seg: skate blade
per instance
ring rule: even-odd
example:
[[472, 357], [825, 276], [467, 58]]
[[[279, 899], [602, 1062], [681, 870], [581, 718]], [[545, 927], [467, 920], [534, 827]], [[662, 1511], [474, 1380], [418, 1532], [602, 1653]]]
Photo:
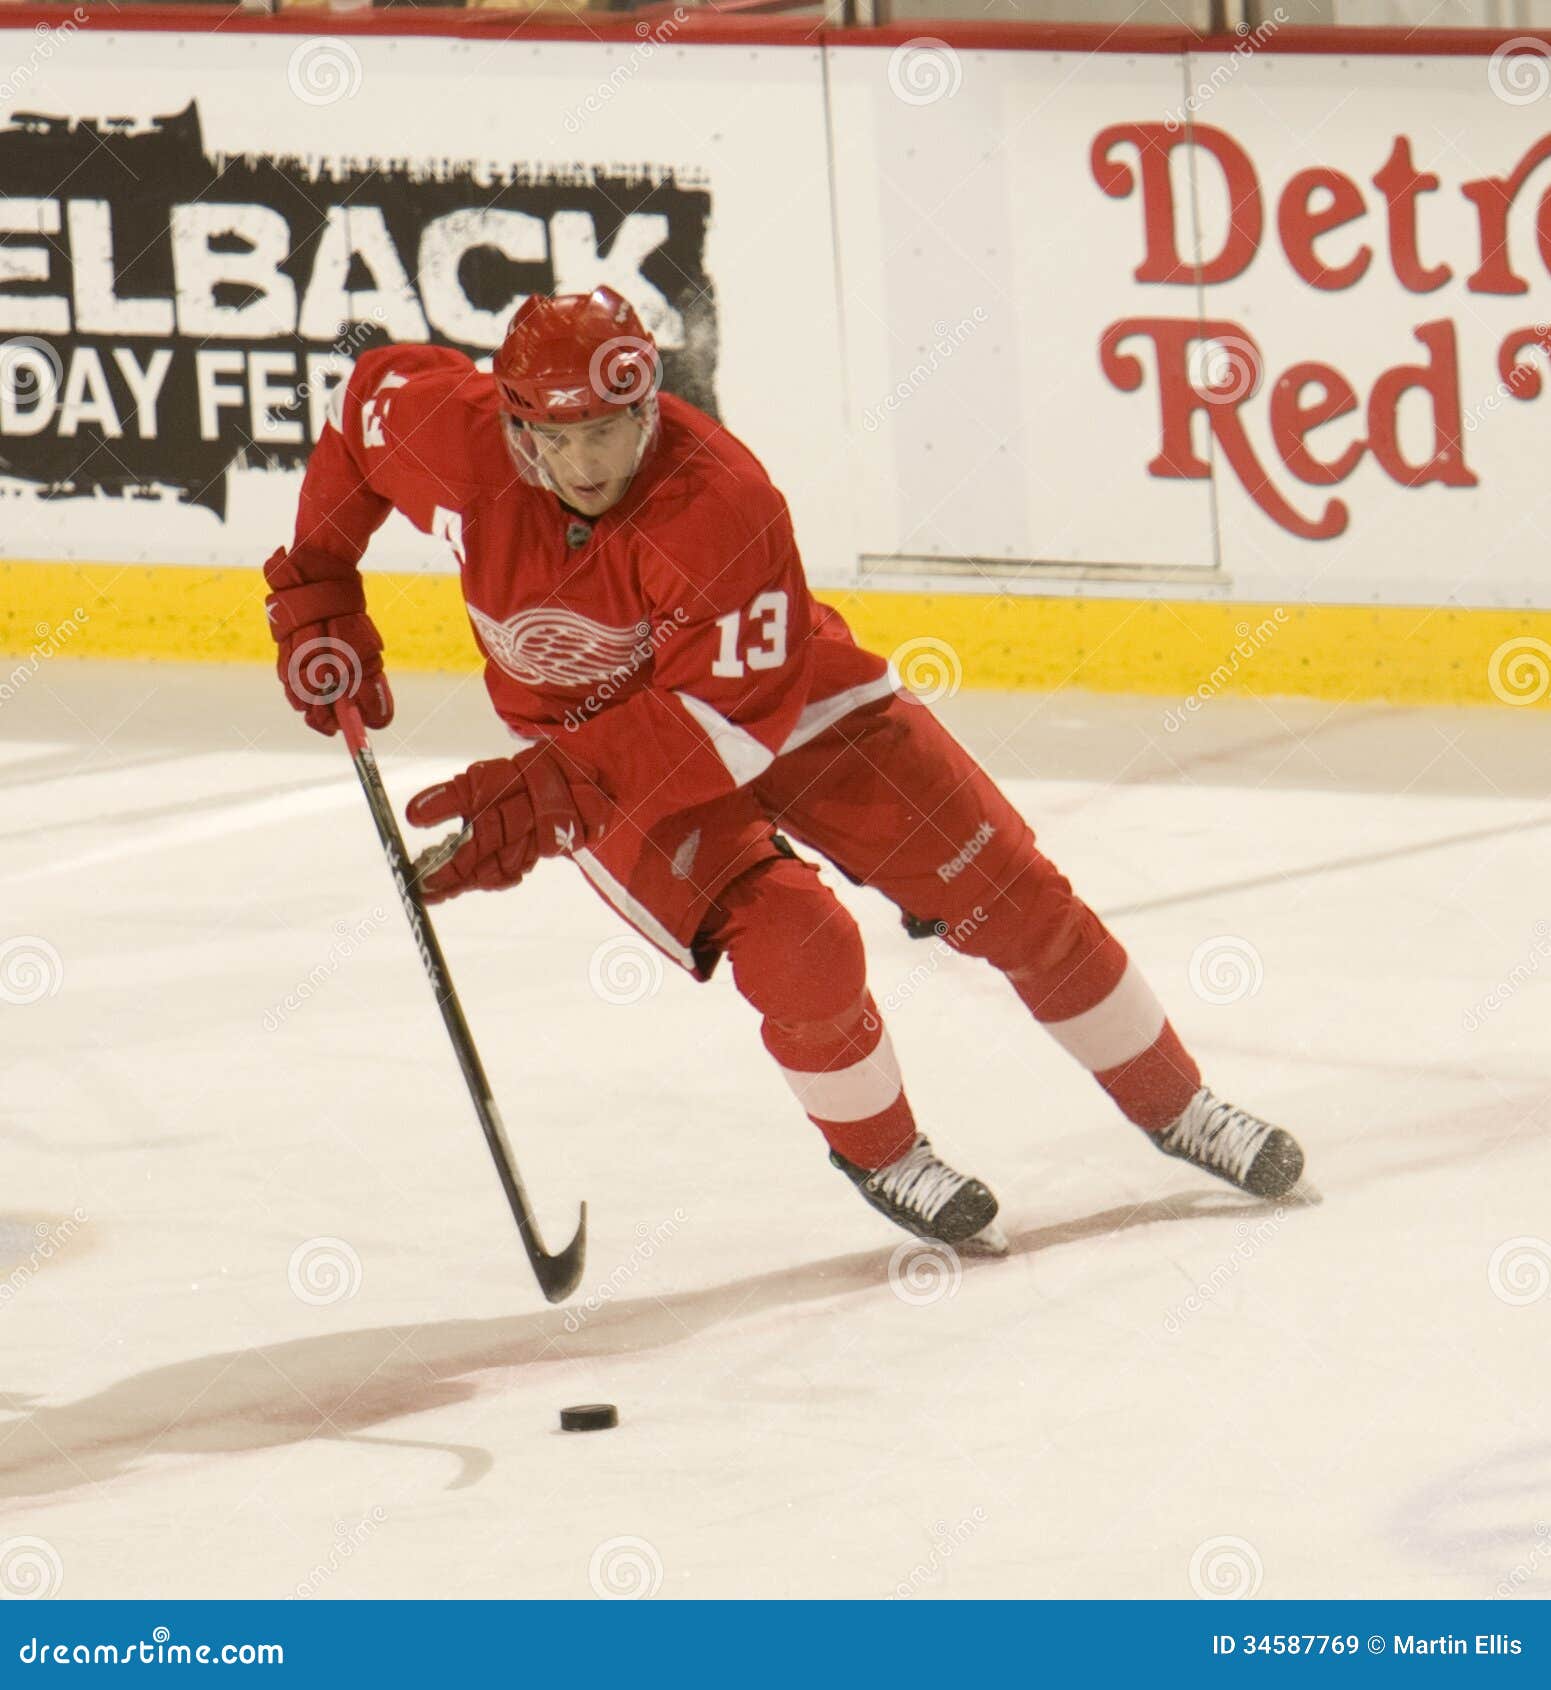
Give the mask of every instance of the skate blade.
[[956, 1248], [962, 1255], [999, 1257], [1008, 1254], [1009, 1241], [998, 1221], [994, 1219], [979, 1231], [961, 1242]]
[[1323, 1203], [1324, 1198], [1320, 1190], [1304, 1177], [1300, 1177], [1277, 1201], [1282, 1204], [1289, 1204], [1297, 1206], [1317, 1206]]

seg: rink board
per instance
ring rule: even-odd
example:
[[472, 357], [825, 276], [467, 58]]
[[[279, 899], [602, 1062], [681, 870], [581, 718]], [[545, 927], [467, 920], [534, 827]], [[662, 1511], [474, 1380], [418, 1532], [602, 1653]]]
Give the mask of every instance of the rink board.
[[[840, 609], [861, 645], [896, 656], [919, 688], [986, 687], [1051, 691], [1069, 687], [1176, 697], [1189, 714], [1220, 693], [1551, 707], [1551, 612], [1372, 605], [1283, 605], [1095, 598], [929, 594], [819, 588], [819, 597]], [[9, 684], [0, 665], [0, 703], [8, 685], [58, 656], [271, 663], [274, 651], [251, 570], [0, 563], [0, 650], [14, 655]], [[390, 670], [461, 672], [481, 667], [456, 580], [443, 574], [373, 574], [369, 588], [373, 614], [385, 638]]]
[[[74, 651], [219, 660], [263, 658], [256, 564], [290, 533], [305, 458], [355, 353], [384, 339], [439, 340], [486, 359], [524, 294], [614, 284], [634, 299], [665, 352], [666, 381], [748, 440], [788, 496], [810, 576], [883, 648], [931, 636], [970, 685], [1229, 691], [1541, 704], [1551, 687], [1551, 597], [1541, 389], [1547, 260], [1535, 223], [1551, 151], [1551, 105], [1500, 55], [1507, 36], [1346, 37], [1364, 50], [1333, 58], [1329, 35], [1291, 30], [1204, 43], [1181, 32], [949, 28], [944, 38], [679, 19], [504, 32], [481, 20], [329, 15], [325, 37], [301, 14], [192, 28], [148, 10], [134, 23], [41, 29], [24, 10], [0, 38], [14, 71], [0, 144], [7, 185], [0, 304], [6, 651], [53, 650], [85, 582], [99, 608]], [[402, 664], [459, 668], [472, 660], [446, 550], [395, 515], [372, 543], [373, 609]], [[1282, 608], [1274, 639], [1248, 638], [1271, 608]], [[1503, 686], [1503, 669], [1529, 664], [1527, 685]]]

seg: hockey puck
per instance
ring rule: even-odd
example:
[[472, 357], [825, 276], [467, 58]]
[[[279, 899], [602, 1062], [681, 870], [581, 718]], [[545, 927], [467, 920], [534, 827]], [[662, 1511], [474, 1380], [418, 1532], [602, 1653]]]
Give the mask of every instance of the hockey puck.
[[618, 1411], [614, 1404], [587, 1404], [567, 1407], [560, 1410], [560, 1426], [563, 1431], [587, 1431], [616, 1428], [618, 1424]]

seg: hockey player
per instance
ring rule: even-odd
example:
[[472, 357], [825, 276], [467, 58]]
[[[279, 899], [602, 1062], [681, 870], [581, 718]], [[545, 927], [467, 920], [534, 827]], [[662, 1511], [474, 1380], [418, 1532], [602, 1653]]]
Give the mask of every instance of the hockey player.
[[813, 864], [791, 853], [788, 835], [941, 934], [955, 950], [1000, 968], [1028, 1010], [1156, 1147], [1264, 1198], [1282, 1196], [1300, 1176], [1303, 1154], [1288, 1132], [1213, 1094], [1126, 950], [1037, 847], [1030, 827], [971, 756], [808, 589], [785, 501], [753, 454], [723, 426], [660, 387], [661, 357], [629, 303], [603, 286], [587, 295], [530, 296], [517, 312], [486, 376], [457, 350], [390, 344], [361, 355], [306, 468], [293, 543], [267, 560], [268, 611], [286, 695], [314, 730], [336, 731], [330, 695], [310, 678], [319, 653], [342, 661], [366, 725], [385, 727], [394, 707], [357, 565], [372, 534], [394, 507], [452, 548], [493, 707], [518, 740], [514, 756], [481, 762], [413, 797], [406, 814], [419, 827], [464, 823], [469, 841], [422, 883], [427, 901], [516, 886], [543, 856], [568, 856], [621, 917], [700, 981], [726, 956], [737, 989], [760, 1015], [763, 1043], [844, 1175], [886, 1217], [924, 1238], [1003, 1249], [992, 1192], [938, 1158], [911, 1111], [891, 1042], [867, 986], [860, 932]]

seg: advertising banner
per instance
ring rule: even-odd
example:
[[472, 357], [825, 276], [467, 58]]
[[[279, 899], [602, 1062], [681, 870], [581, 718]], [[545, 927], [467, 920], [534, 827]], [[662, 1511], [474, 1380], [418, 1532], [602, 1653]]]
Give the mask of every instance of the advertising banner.
[[[630, 43], [505, 43], [426, 38], [59, 32], [43, 59], [30, 32], [0, 31], [11, 59], [35, 61], [0, 113], [0, 428], [5, 553], [12, 558], [254, 566], [290, 533], [303, 463], [324, 422], [330, 393], [362, 349], [388, 341], [437, 341], [486, 360], [523, 296], [613, 285], [631, 299], [664, 351], [665, 384], [741, 433], [787, 492], [799, 530], [835, 561], [849, 551], [831, 446], [841, 425], [842, 398], [828, 203], [799, 185], [827, 179], [819, 51], [674, 45], [671, 17]], [[395, 518], [369, 552], [371, 567], [454, 571], [452, 556]]]

